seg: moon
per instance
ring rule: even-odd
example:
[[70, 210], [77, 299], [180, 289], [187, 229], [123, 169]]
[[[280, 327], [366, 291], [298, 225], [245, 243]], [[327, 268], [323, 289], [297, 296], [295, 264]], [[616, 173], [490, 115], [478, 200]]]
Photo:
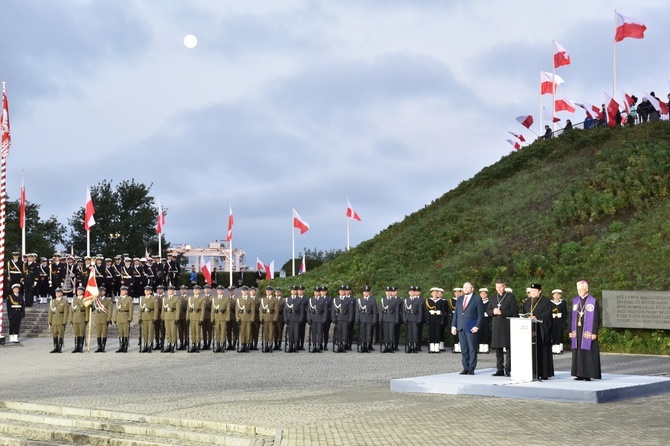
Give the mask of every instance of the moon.
[[198, 42], [196, 36], [190, 34], [185, 36], [183, 41], [185, 46], [190, 49], [195, 48]]

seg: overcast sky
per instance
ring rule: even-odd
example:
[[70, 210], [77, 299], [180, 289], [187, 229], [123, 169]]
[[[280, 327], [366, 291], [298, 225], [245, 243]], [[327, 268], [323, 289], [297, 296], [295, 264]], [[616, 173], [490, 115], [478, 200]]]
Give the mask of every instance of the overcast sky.
[[[336, 249], [346, 247], [346, 197], [363, 220], [351, 222], [351, 245], [367, 240], [511, 152], [508, 130], [533, 136], [514, 120], [517, 115], [532, 114], [537, 122], [539, 71], [552, 71], [552, 38], [568, 49], [573, 64], [556, 70], [565, 80], [558, 93], [569, 99], [601, 104], [604, 92], [612, 93], [614, 10], [644, 22], [648, 28], [644, 40], [627, 39], [617, 45], [618, 84], [638, 97], [652, 89], [664, 99], [669, 90], [670, 1], [565, 1], [550, 3], [535, 0], [497, 1], [273, 1], [6, 0], [0, 9], [0, 80], [7, 81], [13, 145], [8, 160], [8, 195], [16, 200], [24, 170], [28, 200], [41, 206], [42, 219], [54, 215], [63, 223], [84, 205], [87, 185], [130, 179], [152, 185], [152, 192], [167, 209], [165, 235], [171, 243], [201, 246], [226, 236], [229, 202], [235, 214], [234, 246], [247, 251], [247, 265], [254, 265], [256, 255], [280, 265], [291, 256], [292, 206], [312, 227], [304, 236], [296, 232], [296, 248]], [[182, 41], [188, 33], [197, 36], [198, 46], [188, 50]], [[562, 114], [563, 119], [582, 120], [584, 113]], [[543, 98], [546, 108], [551, 108], [550, 95]]]

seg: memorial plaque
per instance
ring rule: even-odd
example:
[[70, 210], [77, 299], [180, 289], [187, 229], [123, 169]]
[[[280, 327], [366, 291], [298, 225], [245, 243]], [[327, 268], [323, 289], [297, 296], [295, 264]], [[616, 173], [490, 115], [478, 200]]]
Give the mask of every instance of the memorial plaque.
[[603, 320], [603, 327], [622, 328], [661, 329], [670, 329], [670, 292], [666, 291], [620, 291], [604, 290], [602, 294]]

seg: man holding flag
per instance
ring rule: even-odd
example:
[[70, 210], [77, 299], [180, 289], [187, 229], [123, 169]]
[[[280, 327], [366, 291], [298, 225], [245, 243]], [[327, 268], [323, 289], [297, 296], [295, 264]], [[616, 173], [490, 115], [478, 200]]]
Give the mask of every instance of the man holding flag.
[[112, 309], [112, 299], [106, 295], [106, 288], [102, 285], [99, 289], [99, 296], [93, 300], [93, 320], [95, 320], [98, 349], [94, 352], [105, 352], [108, 333], [108, 328], [111, 323]]
[[86, 326], [89, 320], [88, 309], [89, 302], [85, 306], [84, 297], [85, 288], [80, 285], [76, 291], [76, 295], [73, 299], [70, 311], [72, 315], [70, 323], [73, 328], [75, 339], [75, 347], [72, 353], [83, 353], [83, 348], [86, 331]]

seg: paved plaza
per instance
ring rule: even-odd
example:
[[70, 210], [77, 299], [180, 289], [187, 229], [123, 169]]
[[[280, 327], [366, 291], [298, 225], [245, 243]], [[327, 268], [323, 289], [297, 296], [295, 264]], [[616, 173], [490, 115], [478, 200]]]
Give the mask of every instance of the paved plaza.
[[[53, 342], [47, 338], [22, 339], [22, 346], [0, 346], [0, 400], [126, 412], [164, 417], [213, 421], [281, 430], [281, 445], [340, 444], [360, 445], [537, 444], [667, 444], [670, 434], [670, 394], [602, 404], [569, 403], [452, 395], [403, 394], [390, 392], [389, 381], [394, 378], [461, 371], [460, 354], [414, 354], [347, 353], [291, 354], [280, 352], [265, 354], [258, 352], [213, 354], [208, 350], [195, 355], [183, 352], [138, 354], [136, 338], [128, 354], [116, 354], [117, 341], [110, 339], [106, 353], [70, 354], [74, 342], [67, 338], [63, 354], [49, 354]], [[602, 354], [603, 373], [639, 374], [670, 376], [670, 357]], [[554, 356], [557, 371], [569, 371], [570, 355]], [[495, 355], [479, 355], [479, 369], [495, 367]]]

